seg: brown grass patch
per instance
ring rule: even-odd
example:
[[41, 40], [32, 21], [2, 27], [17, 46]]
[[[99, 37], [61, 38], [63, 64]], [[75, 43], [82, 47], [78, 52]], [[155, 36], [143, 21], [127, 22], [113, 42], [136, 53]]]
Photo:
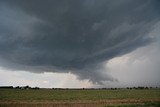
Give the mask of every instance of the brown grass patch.
[[134, 99], [118, 99], [114, 100], [105, 100], [93, 101], [87, 100], [89, 101], [0, 101], [0, 107], [102, 107], [106, 105], [114, 105], [131, 104], [140, 104], [147, 103], [160, 102], [160, 99], [138, 99], [140, 100]]

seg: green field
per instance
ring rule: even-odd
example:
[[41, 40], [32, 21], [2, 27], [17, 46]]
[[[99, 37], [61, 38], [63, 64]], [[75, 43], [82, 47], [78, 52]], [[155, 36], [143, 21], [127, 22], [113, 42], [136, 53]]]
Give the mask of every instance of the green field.
[[[36, 90], [32, 89], [25, 90], [17, 89], [0, 89], [0, 107], [4, 106], [8, 104], [9, 105], [5, 107], [10, 107], [9, 104], [13, 104], [11, 105], [18, 104], [31, 104], [30, 106], [35, 104], [39, 104], [41, 105], [45, 104], [52, 105], [56, 104], [56, 105], [60, 104], [65, 105], [69, 104], [68, 105], [67, 107], [71, 104], [74, 105], [77, 103], [78, 104], [84, 105], [87, 104], [94, 104], [93, 106], [104, 105], [126, 104], [136, 104], [153, 103], [160, 102], [160, 90], [158, 89], [142, 89], [144, 90], [136, 89], [128, 90], [130, 89], [107, 90], [63, 90], [43, 89]], [[16, 106], [19, 107], [21, 106]], [[50, 106], [53, 107], [55, 106]], [[56, 106], [59, 107], [61, 106]], [[79, 106], [82, 107], [84, 106]]]

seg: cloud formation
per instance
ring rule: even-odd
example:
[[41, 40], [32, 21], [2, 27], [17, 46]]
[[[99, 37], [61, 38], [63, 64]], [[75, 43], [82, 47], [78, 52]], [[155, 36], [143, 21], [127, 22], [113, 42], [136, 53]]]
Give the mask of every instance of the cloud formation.
[[44, 0], [16, 0], [12, 1], [8, 0], [2, 0], [0, 3], [0, 15], [1, 13], [0, 22], [0, 66], [10, 69], [15, 70], [24, 70], [38, 73], [47, 71], [52, 72], [70, 72], [77, 75], [81, 79], [88, 79], [94, 83], [100, 83], [107, 80], [113, 81], [114, 79], [104, 70], [103, 63], [117, 56], [123, 55], [128, 53], [140, 47], [148, 44], [154, 40], [154, 38], [147, 35], [152, 29], [152, 28], [160, 19], [160, 7], [159, 9], [160, 2], [157, 0], [118, 0], [120, 1], [112, 0], [100, 0], [102, 1], [94, 0], [81, 0], [77, 1], [73, 0]]

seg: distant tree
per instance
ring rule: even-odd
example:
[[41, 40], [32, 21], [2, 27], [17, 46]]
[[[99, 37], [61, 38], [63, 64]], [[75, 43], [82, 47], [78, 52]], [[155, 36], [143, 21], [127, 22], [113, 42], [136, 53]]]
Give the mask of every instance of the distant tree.
[[37, 90], [41, 88], [38, 87], [33, 87], [35, 88], [31, 88]]
[[15, 89], [20, 89], [20, 87], [18, 86], [16, 86]]
[[21, 87], [19, 88], [22, 89], [31, 89], [31, 86], [30, 88], [27, 84], [27, 86]]
[[126, 89], [130, 89], [128, 86]]
[[147, 87], [145, 87], [145, 89], [150, 89]]
[[0, 86], [0, 88], [4, 88], [11, 89], [14, 87], [12, 86]]
[[133, 89], [138, 89], [135, 87], [133, 87]]

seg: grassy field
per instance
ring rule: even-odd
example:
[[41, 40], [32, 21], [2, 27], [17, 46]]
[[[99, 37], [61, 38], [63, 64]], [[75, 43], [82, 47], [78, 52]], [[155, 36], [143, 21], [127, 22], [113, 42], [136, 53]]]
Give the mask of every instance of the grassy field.
[[127, 106], [129, 107], [136, 104], [140, 104], [142, 106], [146, 107], [145, 103], [159, 103], [160, 101], [160, 90], [158, 89], [149, 89], [137, 90], [139, 89], [133, 90], [126, 89], [110, 90], [61, 90], [45, 89], [35, 90], [31, 89], [27, 90], [15, 89], [0, 89], [0, 107], [10, 107], [14, 105], [14, 107], [36, 107], [34, 106], [41, 107], [70, 107], [74, 106], [79, 107], [94, 107], [103, 106], [101, 107], [108, 106], [112, 106], [128, 104], [125, 106], [129, 105]]

